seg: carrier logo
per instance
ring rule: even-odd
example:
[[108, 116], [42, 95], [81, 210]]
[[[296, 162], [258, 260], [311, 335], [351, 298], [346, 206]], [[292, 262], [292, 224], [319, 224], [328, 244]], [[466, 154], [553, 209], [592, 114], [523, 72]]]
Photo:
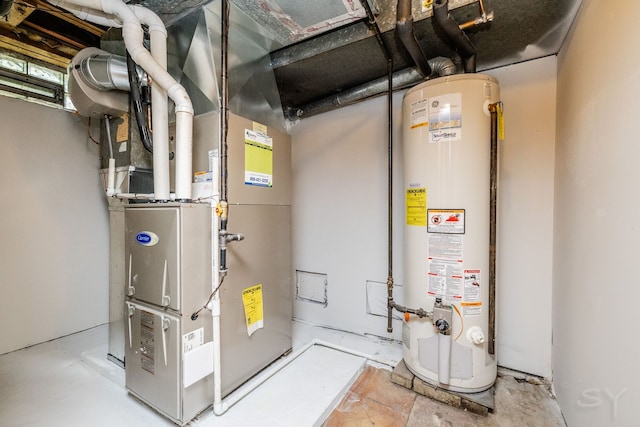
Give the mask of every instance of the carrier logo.
[[142, 231], [136, 235], [136, 240], [140, 245], [147, 246], [152, 246], [156, 245], [159, 241], [159, 237], [154, 233], [149, 231]]

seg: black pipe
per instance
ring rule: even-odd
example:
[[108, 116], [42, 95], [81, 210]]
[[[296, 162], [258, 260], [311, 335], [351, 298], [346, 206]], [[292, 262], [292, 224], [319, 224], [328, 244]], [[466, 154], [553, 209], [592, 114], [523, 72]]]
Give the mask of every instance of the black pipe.
[[143, 145], [146, 150], [151, 153], [153, 152], [153, 147], [150, 133], [145, 116], [143, 112], [142, 100], [140, 90], [138, 76], [135, 63], [127, 51], [126, 57], [127, 59], [127, 67], [130, 90], [133, 103], [135, 118], [137, 123], [139, 135]]
[[449, 39], [455, 49], [462, 58], [465, 73], [476, 73], [476, 58], [477, 50], [464, 31], [460, 29], [458, 24], [449, 13], [448, 8], [448, 0], [435, 0], [433, 4], [433, 18], [438, 25], [444, 32]]
[[381, 32], [367, 0], [360, 0], [369, 20], [369, 25], [373, 28], [377, 40], [385, 56], [387, 67], [387, 81], [388, 79], [387, 94], [388, 134], [388, 267], [387, 290], [387, 308], [388, 314], [387, 319], [388, 321], [387, 330], [390, 334], [393, 330], [392, 325], [393, 297], [393, 263], [392, 239], [393, 235], [392, 220], [392, 207], [393, 209], [392, 198], [393, 194], [392, 189], [392, 171], [393, 159], [392, 155], [393, 143], [393, 59], [390, 51], [382, 39]]
[[488, 312], [489, 321], [488, 330], [488, 354], [495, 354], [495, 309], [496, 303], [495, 299], [496, 283], [496, 245], [497, 223], [497, 185], [498, 163], [498, 146], [497, 142], [498, 136], [498, 103], [488, 105], [491, 117], [490, 150], [490, 206], [489, 249], [489, 270], [488, 279], [489, 283]]
[[230, 14], [229, 0], [223, 0], [221, 7], [222, 18], [221, 23], [221, 108], [220, 143], [220, 173], [221, 185], [220, 206], [221, 210], [220, 219], [220, 240], [219, 269], [223, 279], [227, 271], [226, 260], [226, 244], [228, 217], [228, 168], [227, 164], [228, 140], [229, 110], [228, 87], [228, 60], [229, 12]]
[[411, 8], [411, 0], [398, 0], [397, 7], [397, 11], [396, 30], [401, 41], [414, 62], [418, 71], [426, 78], [433, 74], [425, 54], [418, 42], [415, 36], [413, 28], [413, 20]]
[[220, 134], [221, 144], [220, 156], [221, 166], [221, 201], [227, 202], [227, 176], [228, 172], [227, 168], [228, 134], [229, 112], [228, 85], [228, 46], [229, 24], [229, 0], [222, 0], [221, 45], [221, 111], [222, 115], [221, 120]]

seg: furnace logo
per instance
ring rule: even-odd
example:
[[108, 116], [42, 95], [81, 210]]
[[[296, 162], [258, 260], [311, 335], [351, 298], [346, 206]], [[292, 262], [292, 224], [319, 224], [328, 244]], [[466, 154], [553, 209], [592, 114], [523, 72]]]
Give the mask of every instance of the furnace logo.
[[136, 235], [136, 240], [140, 245], [147, 246], [152, 246], [156, 245], [159, 241], [159, 237], [154, 233], [149, 231], [142, 231]]

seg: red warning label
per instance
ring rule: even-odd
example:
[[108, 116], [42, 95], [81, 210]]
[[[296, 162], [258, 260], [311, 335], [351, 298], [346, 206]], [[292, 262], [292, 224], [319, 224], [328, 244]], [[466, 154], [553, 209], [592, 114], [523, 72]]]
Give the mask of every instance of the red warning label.
[[427, 209], [427, 219], [428, 231], [429, 233], [452, 234], [465, 234], [465, 209]]

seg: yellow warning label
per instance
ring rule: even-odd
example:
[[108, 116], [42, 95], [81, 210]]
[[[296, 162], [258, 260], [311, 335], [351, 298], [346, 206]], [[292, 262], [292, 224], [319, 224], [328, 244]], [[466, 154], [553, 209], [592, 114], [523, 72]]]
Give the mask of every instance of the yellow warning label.
[[504, 140], [505, 136], [503, 109], [503, 107], [502, 102], [498, 102], [497, 108], [498, 118], [498, 136], [500, 140]]
[[263, 317], [263, 307], [262, 284], [258, 284], [258, 285], [242, 290], [242, 297], [244, 308], [248, 335], [250, 336], [257, 330], [264, 326]]
[[427, 226], [427, 188], [408, 188], [406, 191], [406, 225]]
[[482, 302], [462, 302], [461, 305], [465, 307], [477, 307], [482, 306]]

